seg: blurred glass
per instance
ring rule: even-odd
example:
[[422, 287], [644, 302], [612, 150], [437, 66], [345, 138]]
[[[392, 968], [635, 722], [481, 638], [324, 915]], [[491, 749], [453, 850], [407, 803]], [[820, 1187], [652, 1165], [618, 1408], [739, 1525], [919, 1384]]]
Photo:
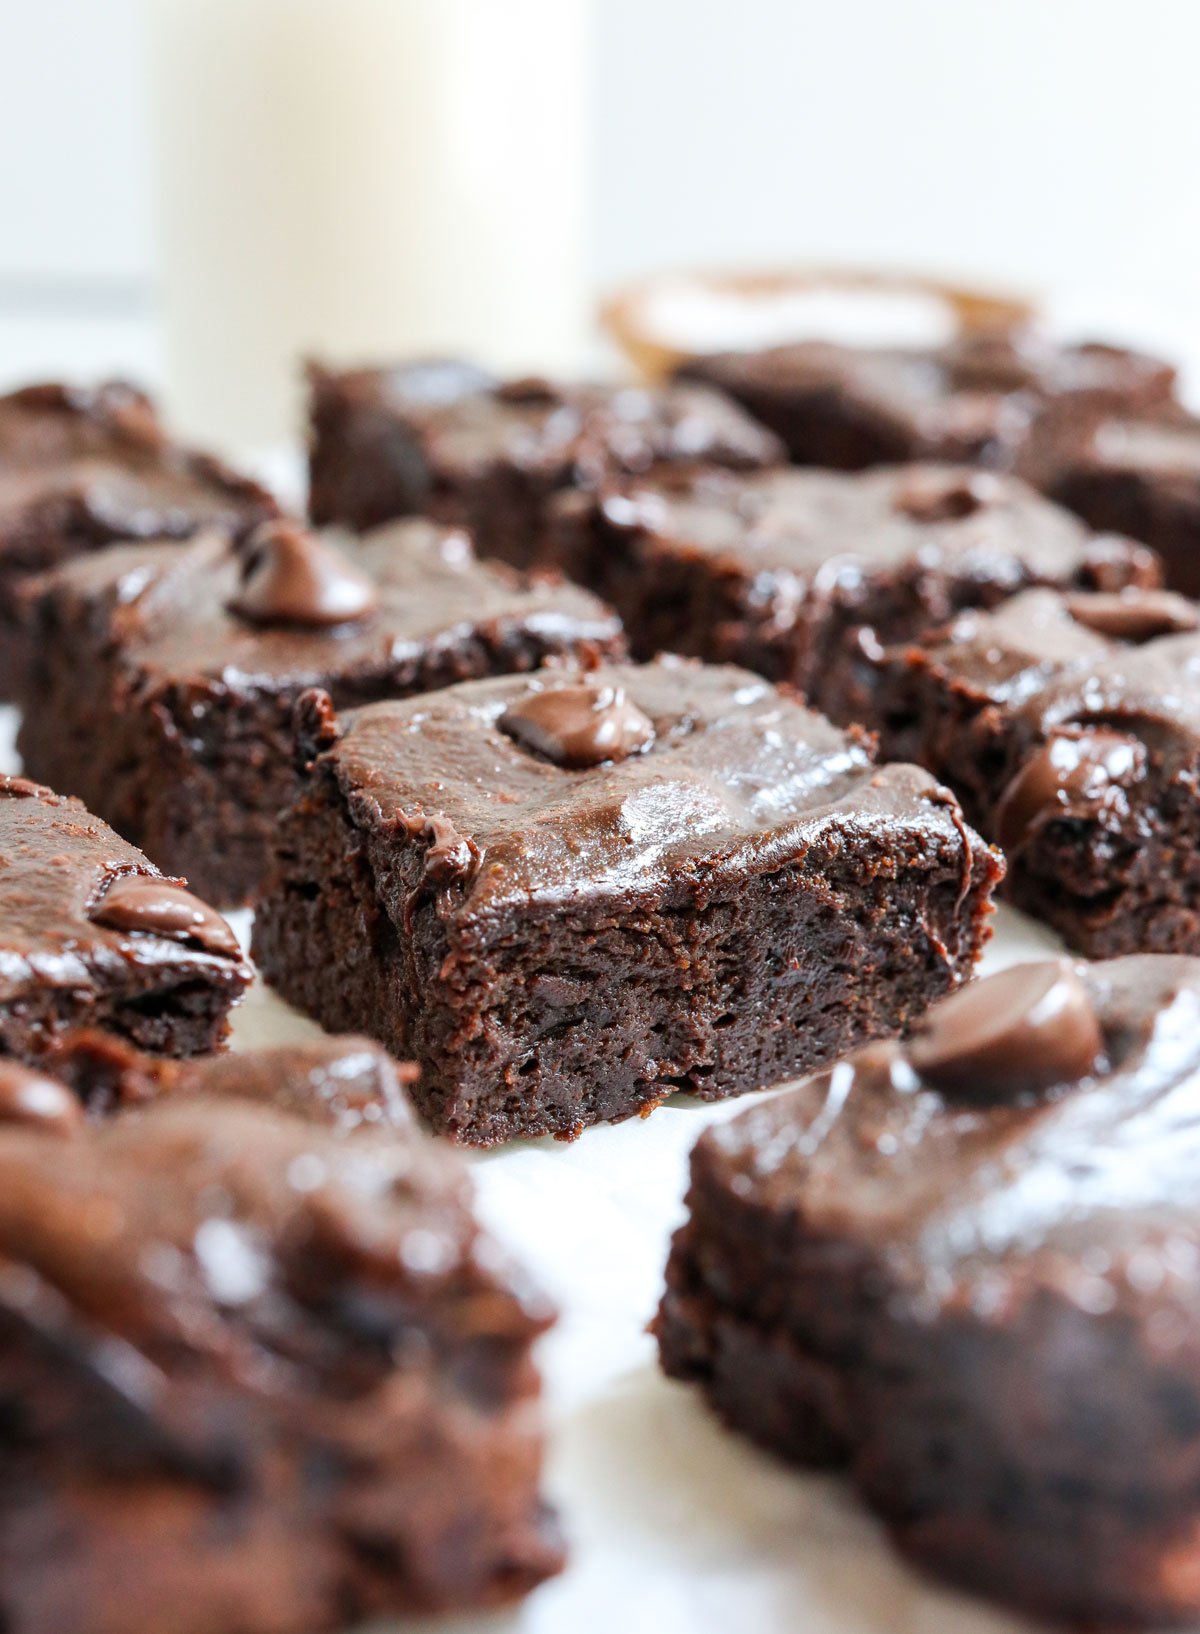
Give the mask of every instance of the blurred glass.
[[168, 407], [182, 430], [218, 444], [261, 445], [295, 432], [299, 357], [313, 353], [339, 362], [455, 351], [516, 371], [578, 368], [588, 326], [585, 256], [590, 0], [144, 0], [149, 35]]

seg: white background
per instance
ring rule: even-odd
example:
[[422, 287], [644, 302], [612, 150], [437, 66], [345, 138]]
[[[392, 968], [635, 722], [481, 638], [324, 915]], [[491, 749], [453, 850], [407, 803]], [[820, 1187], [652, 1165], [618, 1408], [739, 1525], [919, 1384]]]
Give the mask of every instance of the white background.
[[[644, 268], [695, 262], [841, 258], [923, 265], [1174, 309], [1192, 301], [1200, 271], [1200, 111], [1194, 79], [1200, 56], [1200, 5], [1191, 0], [610, 0], [597, 0], [591, 266], [598, 286]], [[137, 0], [0, 0], [0, 305], [78, 303], [110, 316], [148, 309], [155, 281]]]

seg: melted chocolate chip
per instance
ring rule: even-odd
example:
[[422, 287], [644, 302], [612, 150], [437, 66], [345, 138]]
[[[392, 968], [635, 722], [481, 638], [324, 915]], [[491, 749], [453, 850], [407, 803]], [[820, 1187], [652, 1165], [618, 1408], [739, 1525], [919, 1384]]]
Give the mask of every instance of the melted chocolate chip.
[[1143, 642], [1162, 636], [1195, 630], [1200, 622], [1198, 606], [1179, 595], [1168, 591], [1131, 590], [1115, 593], [1078, 594], [1066, 597], [1066, 604], [1072, 619], [1102, 636], [1133, 643]]
[[896, 492], [895, 503], [897, 508], [915, 521], [932, 523], [964, 520], [995, 500], [998, 485], [989, 480], [987, 473], [955, 473], [944, 477], [933, 471], [914, 476]]
[[499, 728], [525, 747], [568, 769], [580, 769], [622, 760], [649, 747], [656, 737], [652, 721], [628, 699], [623, 687], [581, 684], [532, 692], [510, 707], [499, 720]]
[[219, 914], [184, 889], [152, 877], [134, 875], [118, 878], [88, 915], [93, 923], [123, 932], [152, 935], [193, 944], [206, 952], [240, 959], [240, 947], [230, 926]]
[[1039, 818], [1079, 804], [1094, 805], [1114, 789], [1130, 784], [1141, 775], [1145, 757], [1143, 748], [1128, 737], [1104, 728], [1082, 730], [1077, 736], [1052, 738], [1029, 758], [1004, 790], [996, 811], [996, 836], [1002, 851], [1015, 850], [1028, 841]]
[[980, 1104], [1013, 1100], [1082, 1079], [1094, 1068], [1103, 1050], [1102, 1028], [1086, 986], [1067, 961], [1045, 961], [1017, 966], [971, 984], [934, 1007], [908, 1045], [909, 1061], [925, 1082], [955, 1098]]
[[37, 1128], [56, 1135], [70, 1135], [84, 1123], [83, 1106], [66, 1085], [20, 1063], [8, 1060], [0, 1060], [0, 1124], [17, 1124]]
[[377, 585], [334, 547], [292, 522], [268, 522], [256, 529], [244, 547], [240, 588], [229, 604], [230, 611], [257, 624], [329, 628], [367, 618], [379, 608]]

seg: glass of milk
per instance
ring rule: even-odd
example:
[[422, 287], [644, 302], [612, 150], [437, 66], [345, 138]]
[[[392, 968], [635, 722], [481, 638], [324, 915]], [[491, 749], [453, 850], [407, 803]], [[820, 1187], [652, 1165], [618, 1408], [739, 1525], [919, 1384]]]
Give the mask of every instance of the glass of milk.
[[589, 0], [146, 0], [160, 227], [161, 299], [166, 341], [168, 408], [182, 431], [221, 445], [260, 446], [294, 433], [300, 415], [299, 359], [307, 354], [342, 363], [454, 352], [515, 372], [577, 368], [586, 345], [588, 315], [585, 258], [588, 97]]

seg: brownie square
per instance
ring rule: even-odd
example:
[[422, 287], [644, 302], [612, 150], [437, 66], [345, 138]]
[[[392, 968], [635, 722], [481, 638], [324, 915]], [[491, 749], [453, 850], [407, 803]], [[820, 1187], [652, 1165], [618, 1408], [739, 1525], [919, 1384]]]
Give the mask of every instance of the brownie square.
[[873, 719], [887, 753], [923, 764], [957, 790], [970, 819], [1005, 851], [1009, 865], [1004, 891], [1013, 901], [1058, 929], [1070, 945], [1096, 958], [1135, 951], [1200, 952], [1200, 643], [1197, 605], [1165, 591], [1069, 597], [1034, 590], [989, 613], [970, 612], [914, 644], [887, 649], [875, 658]]
[[96, 1123], [170, 1099], [172, 1105], [197, 1100], [246, 1102], [294, 1115], [342, 1134], [410, 1130], [417, 1120], [406, 1088], [418, 1074], [413, 1064], [395, 1062], [377, 1043], [363, 1037], [323, 1035], [297, 1044], [178, 1059], [150, 1055], [115, 1034], [86, 1028], [63, 1033], [33, 1065], [0, 1057], [0, 1125], [33, 1127], [54, 1135], [74, 1135], [85, 1120]]
[[1200, 419], [1182, 413], [1143, 419], [1106, 419], [1064, 440], [1065, 446], [1051, 447], [1045, 479], [1046, 491], [1096, 527], [1114, 529], [1149, 543], [1162, 558], [1167, 584], [1192, 597], [1200, 596]]
[[20, 615], [20, 590], [27, 577], [67, 558], [98, 549], [120, 539], [188, 538], [205, 526], [218, 525], [239, 535], [279, 510], [275, 499], [262, 487], [208, 455], [181, 448], [169, 439], [150, 400], [123, 383], [111, 382], [93, 390], [54, 385], [33, 386], [0, 398], [0, 699], [11, 698], [18, 692], [28, 655]]
[[217, 1049], [228, 1031], [228, 1011], [243, 993], [251, 975], [227, 922], [173, 880], [165, 879], [144, 855], [74, 801], [21, 778], [0, 777], [0, 1055], [35, 1061], [72, 1029], [89, 1026], [110, 1030], [155, 1053], [180, 1057]]
[[[355, 1039], [196, 1064], [162, 1101], [95, 1126], [0, 1130], [0, 1623], [29, 1634], [318, 1634], [385, 1617], [489, 1607], [517, 1599], [562, 1565], [557, 1524], [538, 1496], [543, 1441], [532, 1347], [553, 1311], [475, 1221], [465, 1165], [407, 1123], [346, 1134], [279, 1108], [314, 1104], [307, 1079], [345, 1076], [354, 1094], [388, 1070]], [[273, 1081], [280, 1107], [260, 1092]]]
[[710, 1100], [775, 1083], [870, 1037], [902, 1029], [971, 970], [986, 936], [999, 861], [965, 825], [952, 797], [915, 767], [873, 767], [868, 748], [748, 671], [672, 660], [468, 683], [423, 698], [371, 706], [337, 721], [319, 693], [302, 705], [314, 759], [304, 794], [279, 825], [275, 868], [255, 919], [259, 968], [285, 998], [324, 1024], [359, 1028], [420, 1065], [417, 1105], [437, 1131], [483, 1146], [525, 1134], [573, 1138], [588, 1124], [645, 1113], [678, 1090]]
[[523, 567], [539, 563], [545, 506], [551, 495], [567, 488], [594, 488], [608, 477], [643, 471], [656, 464], [701, 463], [750, 469], [779, 462], [784, 454], [777, 440], [721, 395], [703, 387], [568, 386], [540, 380], [500, 381], [467, 364], [438, 362], [336, 372], [310, 367], [310, 511], [318, 523], [341, 523], [362, 530], [396, 517], [419, 513], [469, 528], [481, 552]]
[[31, 600], [38, 658], [18, 742], [28, 772], [79, 796], [167, 870], [185, 875], [208, 899], [228, 905], [252, 900], [262, 879], [278, 814], [295, 794], [291, 724], [294, 701], [308, 686], [321, 685], [342, 706], [426, 691], [464, 678], [529, 669], [558, 654], [621, 656], [624, 641], [617, 617], [584, 590], [545, 578], [523, 579], [504, 566], [478, 563], [465, 536], [419, 519], [379, 530], [360, 540], [315, 537], [288, 523], [265, 524], [240, 550], [214, 534], [183, 547], [158, 544], [122, 547], [69, 564], [42, 582]]
[[891, 349], [805, 341], [755, 352], [718, 354], [689, 363], [679, 377], [717, 386], [783, 439], [793, 462], [847, 470], [917, 460], [979, 464], [998, 469], [1018, 469], [1038, 436], [1040, 415], [1052, 404], [1057, 417], [1142, 409], [1172, 400], [1176, 370], [1162, 360], [1103, 344], [1062, 345], [1034, 333], [983, 333], [925, 349]]
[[559, 502], [556, 521], [579, 575], [619, 608], [637, 657], [668, 650], [746, 666], [805, 691], [813, 705], [846, 722], [858, 718], [850, 638], [894, 642], [944, 620], [964, 606], [989, 606], [1032, 584], [1109, 589], [1160, 582], [1152, 553], [1123, 539], [1099, 537], [1015, 478], [961, 467], [916, 465], [855, 474], [787, 469], [759, 473], [663, 472], [609, 490], [595, 501], [576, 494]]
[[911, 1560], [951, 1581], [1072, 1629], [1191, 1626], [1200, 1614], [1200, 1585], [1192, 1568], [1200, 1512], [1195, 1475], [1200, 1447], [1200, 1307], [1196, 1085], [1200, 1064], [1200, 962], [1149, 954], [1093, 965], [1056, 961], [1017, 967], [967, 987], [935, 1008], [906, 1045], [874, 1044], [794, 1093], [774, 1098], [705, 1133], [693, 1151], [687, 1221], [674, 1241], [657, 1332], [666, 1371], [699, 1385], [726, 1422], [796, 1463], [841, 1465]]

